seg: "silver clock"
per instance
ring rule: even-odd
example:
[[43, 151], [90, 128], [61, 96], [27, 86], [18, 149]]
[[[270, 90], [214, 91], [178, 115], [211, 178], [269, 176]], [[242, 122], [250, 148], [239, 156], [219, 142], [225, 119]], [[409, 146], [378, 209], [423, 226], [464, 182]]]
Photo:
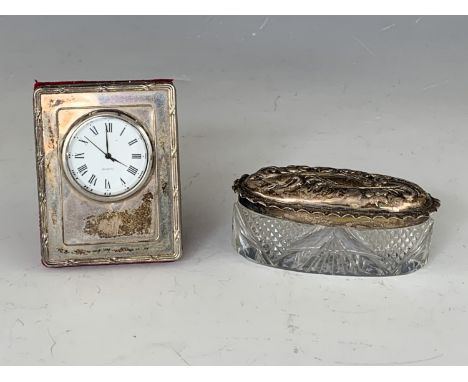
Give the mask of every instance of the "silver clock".
[[181, 255], [180, 194], [175, 88], [170, 80], [138, 81], [36, 83], [34, 94], [34, 108], [40, 227], [42, 262], [47, 266], [56, 267], [81, 265], [171, 261], [178, 259]]

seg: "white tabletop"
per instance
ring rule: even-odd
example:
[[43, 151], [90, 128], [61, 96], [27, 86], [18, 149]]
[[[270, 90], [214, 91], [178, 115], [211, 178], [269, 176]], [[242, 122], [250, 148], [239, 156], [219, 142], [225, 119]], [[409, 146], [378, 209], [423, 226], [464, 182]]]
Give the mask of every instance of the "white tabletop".
[[[0, 18], [0, 110], [2, 117], [0, 147], [0, 364], [468, 364], [468, 265], [467, 250], [468, 180], [466, 169], [468, 154], [468, 24], [464, 18], [397, 17], [352, 18], [208, 17], [176, 18], [4, 18]], [[166, 264], [85, 267], [69, 269], [47, 269], [40, 264], [40, 255], [32, 109], [32, 81], [139, 79], [156, 77], [177, 79], [183, 210], [183, 260]], [[255, 265], [236, 254], [230, 244], [232, 204], [235, 198], [230, 186], [236, 177], [272, 165], [303, 164], [358, 169], [414, 180], [443, 203], [436, 217], [430, 260], [426, 267], [410, 275], [385, 278], [357, 278], [294, 273]]]

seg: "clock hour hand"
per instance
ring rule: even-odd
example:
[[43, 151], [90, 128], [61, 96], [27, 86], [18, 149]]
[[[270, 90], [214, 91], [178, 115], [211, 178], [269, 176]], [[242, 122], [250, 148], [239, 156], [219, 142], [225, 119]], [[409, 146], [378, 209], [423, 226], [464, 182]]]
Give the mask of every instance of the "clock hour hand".
[[128, 167], [128, 166], [118, 160], [114, 158], [109, 154], [109, 159], [110, 159], [114, 162], [116, 162], [126, 167]]
[[111, 159], [107, 156], [109, 155], [106, 153], [93, 142], [90, 139], [85, 136], [83, 137], [87, 140], [93, 145], [100, 151], [103, 153], [106, 158]]

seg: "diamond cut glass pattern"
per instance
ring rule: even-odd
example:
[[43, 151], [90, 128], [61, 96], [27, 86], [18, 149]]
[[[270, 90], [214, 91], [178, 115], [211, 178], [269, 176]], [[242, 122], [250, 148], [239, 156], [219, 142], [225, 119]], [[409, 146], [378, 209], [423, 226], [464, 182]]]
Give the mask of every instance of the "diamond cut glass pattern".
[[428, 256], [433, 223], [432, 217], [420, 224], [408, 227], [392, 229], [387, 228], [369, 229], [341, 226], [326, 226], [315, 224], [305, 224], [267, 216], [254, 212], [237, 202], [234, 206], [233, 219], [233, 244], [239, 254], [257, 263], [285, 269], [311, 273], [360, 276], [386, 276], [406, 274], [415, 271], [426, 264]]

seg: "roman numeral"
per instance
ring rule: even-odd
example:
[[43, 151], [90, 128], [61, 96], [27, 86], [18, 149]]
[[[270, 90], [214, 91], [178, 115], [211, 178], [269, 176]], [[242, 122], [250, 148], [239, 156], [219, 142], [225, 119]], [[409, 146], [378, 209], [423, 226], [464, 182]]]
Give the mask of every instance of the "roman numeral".
[[124, 127], [121, 132], [120, 135], [121, 137], [124, 132], [126, 128], [127, 127]]
[[132, 166], [128, 166], [130, 167], [126, 170], [133, 175], [137, 175], [136, 174], [138, 171], [138, 169]]
[[142, 155], [140, 154], [132, 154], [132, 159], [141, 159]]
[[91, 126], [93, 127], [90, 127], [91, 132], [95, 135], [98, 135], [98, 131], [95, 126]]
[[83, 165], [79, 167], [78, 166], [78, 171], [82, 176], [86, 174], [87, 172], [87, 165], [85, 164]]
[[77, 154], [76, 154], [73, 156], [77, 159], [84, 159], [84, 153], [79, 153]]
[[105, 189], [111, 189], [111, 187], [110, 183], [106, 178], [105, 180]]
[[108, 122], [110, 123], [105, 123], [106, 128], [106, 132], [111, 133], [112, 133], [112, 123]]
[[83, 143], [88, 144], [88, 141], [83, 140], [81, 139], [78, 140]]
[[88, 181], [89, 184], [96, 186], [97, 181], [97, 177], [93, 174], [92, 174]]
[[122, 185], [126, 185], [126, 182], [121, 178], [120, 178]]
[[129, 142], [128, 143], [130, 146], [136, 143], [137, 143], [137, 139], [134, 139]]

